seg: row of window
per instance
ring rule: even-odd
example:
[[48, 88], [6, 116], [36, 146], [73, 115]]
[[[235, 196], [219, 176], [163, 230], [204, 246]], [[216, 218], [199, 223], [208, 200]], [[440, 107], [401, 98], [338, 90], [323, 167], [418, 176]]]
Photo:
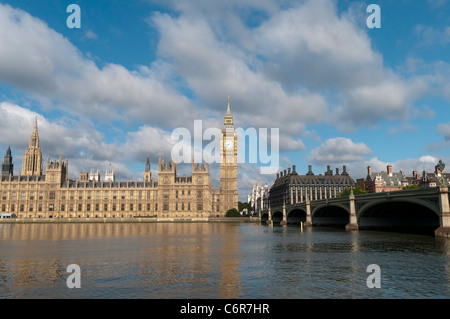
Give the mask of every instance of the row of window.
[[[62, 200], [68, 199], [72, 200], [76, 198], [82, 200], [84, 196], [89, 200], [94, 198], [98, 200], [102, 198], [106, 199], [110, 198], [115, 199], [128, 199], [132, 200], [137, 199], [158, 199], [158, 191], [153, 192], [147, 191], [145, 195], [143, 191], [123, 191], [119, 192], [115, 191], [87, 191], [85, 192], [79, 191], [77, 195], [75, 191], [61, 191], [60, 196]], [[23, 200], [27, 199], [32, 200], [36, 199], [43, 200], [44, 198], [44, 191], [36, 192], [30, 191], [27, 197], [27, 192], [20, 192], [20, 199]], [[175, 190], [175, 198], [191, 198], [191, 190]], [[19, 192], [12, 191], [11, 194], [11, 200], [16, 200]], [[49, 199], [55, 199], [56, 195], [54, 191], [50, 191], [48, 194]], [[198, 189], [196, 197], [200, 199], [203, 198], [203, 191]], [[169, 190], [163, 190], [163, 198], [169, 198]], [[2, 192], [2, 200], [8, 200], [8, 192]]]
[[[108, 211], [109, 207], [113, 211], [125, 211], [126, 207], [126, 204], [110, 204], [104, 203], [103, 205], [97, 204], [89, 204], [85, 204], [86, 211], [100, 211], [102, 207], [104, 211]], [[69, 211], [83, 211], [83, 204], [60, 204], [60, 212]], [[145, 206], [147, 211], [151, 211], [153, 205], [150, 202], [145, 205], [140, 203], [136, 205], [132, 204], [128, 204], [128, 211], [134, 211], [136, 207], [138, 211], [142, 211]], [[187, 211], [191, 211], [191, 203], [175, 203], [175, 210]], [[36, 210], [39, 211], [43, 211], [43, 204], [33, 205], [35, 204], [27, 204], [27, 210], [31, 212]], [[19, 211], [22, 212], [26, 209], [26, 204], [19, 204]], [[169, 203], [163, 203], [163, 211], [169, 211]], [[7, 209], [7, 205], [2, 203], [1, 207], [1, 211], [6, 213]], [[55, 205], [50, 203], [48, 206], [48, 211], [54, 211]], [[197, 210], [203, 210], [203, 203], [199, 202], [197, 204]], [[9, 211], [14, 212], [16, 208], [16, 204], [11, 204]], [[154, 210], [158, 212], [158, 205], [156, 202], [154, 205]]]

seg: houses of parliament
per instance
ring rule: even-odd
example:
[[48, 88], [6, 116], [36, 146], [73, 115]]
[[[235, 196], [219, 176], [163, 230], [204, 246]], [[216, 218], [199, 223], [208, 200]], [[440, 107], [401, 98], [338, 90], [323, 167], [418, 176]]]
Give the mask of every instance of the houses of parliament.
[[166, 163], [160, 156], [158, 164], [158, 177], [153, 177], [148, 157], [145, 166], [143, 181], [116, 181], [112, 169], [106, 171], [105, 178], [101, 179], [98, 171], [81, 172], [78, 180], [69, 179], [69, 160], [61, 157], [51, 160], [47, 157], [44, 169], [39, 137], [37, 119], [27, 148], [23, 157], [21, 174], [15, 175], [10, 147], [6, 153], [2, 166], [2, 174], [0, 182], [0, 214], [13, 214], [20, 219], [53, 218], [107, 218], [126, 219], [138, 217], [153, 217], [159, 220], [207, 220], [212, 217], [223, 217], [230, 208], [238, 208], [237, 177], [237, 138], [228, 99], [228, 105], [220, 142], [220, 188], [212, 187], [208, 163], [197, 164], [192, 161], [192, 176], [177, 176], [177, 164], [173, 161]]

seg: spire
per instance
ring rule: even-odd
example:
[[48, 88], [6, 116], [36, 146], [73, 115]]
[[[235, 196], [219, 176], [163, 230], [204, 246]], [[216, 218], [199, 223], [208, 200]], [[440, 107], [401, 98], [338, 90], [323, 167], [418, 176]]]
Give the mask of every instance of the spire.
[[150, 163], [149, 156], [147, 156], [147, 159], [145, 171], [146, 172], [150, 171]]
[[26, 175], [30, 176], [35, 175], [40, 176], [43, 174], [42, 161], [42, 153], [40, 147], [38, 131], [37, 120], [37, 115], [35, 119], [34, 127], [32, 135], [31, 134], [29, 145], [26, 151], [25, 151], [22, 163], [22, 175]]
[[233, 126], [233, 117], [230, 108], [230, 99], [228, 95], [228, 99], [227, 110], [224, 118], [224, 122], [225, 126]]

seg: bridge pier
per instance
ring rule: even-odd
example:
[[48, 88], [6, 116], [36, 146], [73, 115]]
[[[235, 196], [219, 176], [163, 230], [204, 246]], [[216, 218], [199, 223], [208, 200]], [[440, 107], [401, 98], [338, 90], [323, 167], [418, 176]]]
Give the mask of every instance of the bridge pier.
[[350, 213], [349, 223], [345, 226], [345, 229], [348, 230], [358, 230], [359, 228], [357, 223], [356, 210], [355, 203], [355, 199], [354, 195], [349, 195]]
[[281, 220], [280, 225], [287, 225], [287, 221], [286, 208], [285, 203], [283, 203], [283, 209], [282, 214], [283, 212], [282, 222]]
[[303, 225], [305, 227], [307, 227], [312, 226], [311, 211], [311, 207], [309, 197], [306, 201], [306, 220]]
[[442, 237], [450, 237], [450, 207], [449, 198], [448, 187], [442, 186], [440, 186], [439, 193], [439, 200], [441, 213], [440, 218], [440, 226], [439, 228], [435, 230], [435, 236]]

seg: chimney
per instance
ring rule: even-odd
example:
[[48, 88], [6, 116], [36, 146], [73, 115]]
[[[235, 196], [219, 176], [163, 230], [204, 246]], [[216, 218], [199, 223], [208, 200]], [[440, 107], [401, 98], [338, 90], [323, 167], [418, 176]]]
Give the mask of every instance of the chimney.
[[368, 175], [372, 175], [372, 171], [371, 166], [368, 166], [367, 169], [367, 173]]
[[387, 172], [389, 176], [392, 176], [392, 167], [393, 166], [389, 165], [387, 167]]
[[296, 171], [296, 165], [293, 165], [292, 168], [293, 173], [297, 172]]
[[339, 168], [336, 168], [336, 175], [339, 175]]
[[277, 179], [279, 179], [280, 175], [279, 177], [279, 173], [277, 173]]
[[415, 179], [419, 179], [418, 173], [417, 170], [414, 170], [412, 174], [414, 178]]
[[289, 166], [288, 170], [288, 174], [292, 173], [291, 172], [291, 168]]

